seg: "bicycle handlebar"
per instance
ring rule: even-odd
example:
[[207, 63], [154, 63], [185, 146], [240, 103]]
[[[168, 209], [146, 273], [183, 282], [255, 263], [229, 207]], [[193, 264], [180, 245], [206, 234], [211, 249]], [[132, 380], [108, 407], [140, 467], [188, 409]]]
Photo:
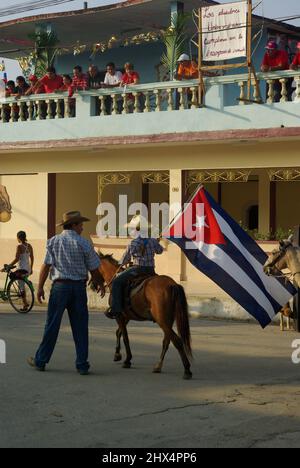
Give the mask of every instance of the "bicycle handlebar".
[[6, 264], [4, 264], [4, 268], [5, 272], [9, 273], [9, 272], [17, 267], [14, 266], [10, 266]]

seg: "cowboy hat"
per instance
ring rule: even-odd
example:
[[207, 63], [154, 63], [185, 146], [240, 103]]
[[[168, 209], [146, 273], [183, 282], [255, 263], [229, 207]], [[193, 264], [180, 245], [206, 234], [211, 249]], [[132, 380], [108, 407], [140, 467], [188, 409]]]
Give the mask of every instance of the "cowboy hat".
[[125, 224], [124, 227], [126, 228], [139, 230], [142, 229], [148, 229], [152, 227], [151, 223], [150, 225], [147, 219], [141, 215], [134, 215], [130, 221], [130, 222]]
[[59, 224], [58, 222], [57, 227], [59, 227], [71, 224], [79, 224], [81, 223], [91, 221], [87, 218], [83, 217], [79, 211], [69, 211], [71, 212], [64, 213], [63, 215], [63, 219]]

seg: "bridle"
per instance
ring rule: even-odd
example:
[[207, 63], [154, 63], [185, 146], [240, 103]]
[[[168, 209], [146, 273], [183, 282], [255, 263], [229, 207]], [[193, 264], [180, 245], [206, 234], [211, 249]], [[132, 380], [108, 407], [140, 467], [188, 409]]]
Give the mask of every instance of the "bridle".
[[300, 274], [300, 271], [294, 273], [290, 272], [291, 273], [285, 273], [281, 272], [280, 274], [273, 274], [271, 273], [271, 269], [276, 266], [277, 262], [281, 260], [284, 256], [285, 255], [287, 250], [292, 244], [290, 243], [283, 246], [281, 246], [277, 256], [273, 259], [271, 263], [268, 264], [265, 268], [266, 274], [275, 278], [283, 278], [287, 281], [293, 281], [296, 275]]

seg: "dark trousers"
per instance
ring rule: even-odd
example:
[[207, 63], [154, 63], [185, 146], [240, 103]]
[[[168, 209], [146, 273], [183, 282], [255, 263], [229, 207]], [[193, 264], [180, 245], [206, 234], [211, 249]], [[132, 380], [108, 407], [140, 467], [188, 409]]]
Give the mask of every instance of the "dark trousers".
[[124, 306], [124, 297], [125, 287], [129, 279], [136, 277], [141, 274], [145, 274], [154, 275], [155, 272], [153, 267], [134, 266], [129, 268], [125, 271], [119, 274], [113, 282], [112, 287], [112, 302], [111, 307], [113, 312], [118, 315], [122, 313]]
[[42, 367], [49, 362], [53, 353], [57, 340], [64, 311], [67, 309], [71, 326], [76, 349], [76, 369], [83, 370], [89, 369], [88, 356], [88, 315], [86, 285], [85, 282], [76, 282], [60, 283], [58, 282], [53, 284], [49, 301], [47, 318], [43, 340], [35, 356], [35, 362], [38, 367]]
[[[279, 103], [281, 99], [282, 95], [282, 85], [280, 81], [279, 80], [275, 80], [273, 85], [274, 95], [274, 101], [275, 103]], [[292, 87], [293, 79], [288, 79], [286, 84], [288, 101], [292, 101], [292, 95], [294, 91]], [[268, 100], [269, 96], [269, 84], [267, 84], [266, 93], [266, 100]]]

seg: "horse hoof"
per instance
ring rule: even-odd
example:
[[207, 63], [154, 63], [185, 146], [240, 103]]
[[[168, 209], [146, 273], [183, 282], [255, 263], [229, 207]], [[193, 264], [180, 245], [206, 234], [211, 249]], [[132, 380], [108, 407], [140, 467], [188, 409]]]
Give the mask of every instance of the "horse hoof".
[[161, 369], [159, 368], [153, 368], [153, 371], [151, 372], [156, 373], [161, 373]]
[[189, 373], [185, 373], [183, 377], [183, 379], [188, 380], [192, 379], [192, 374], [190, 371]]
[[124, 362], [122, 367], [125, 368], [131, 368], [131, 363], [128, 363]]
[[120, 354], [116, 354], [114, 357], [114, 362], [118, 362], [122, 360], [122, 355]]

